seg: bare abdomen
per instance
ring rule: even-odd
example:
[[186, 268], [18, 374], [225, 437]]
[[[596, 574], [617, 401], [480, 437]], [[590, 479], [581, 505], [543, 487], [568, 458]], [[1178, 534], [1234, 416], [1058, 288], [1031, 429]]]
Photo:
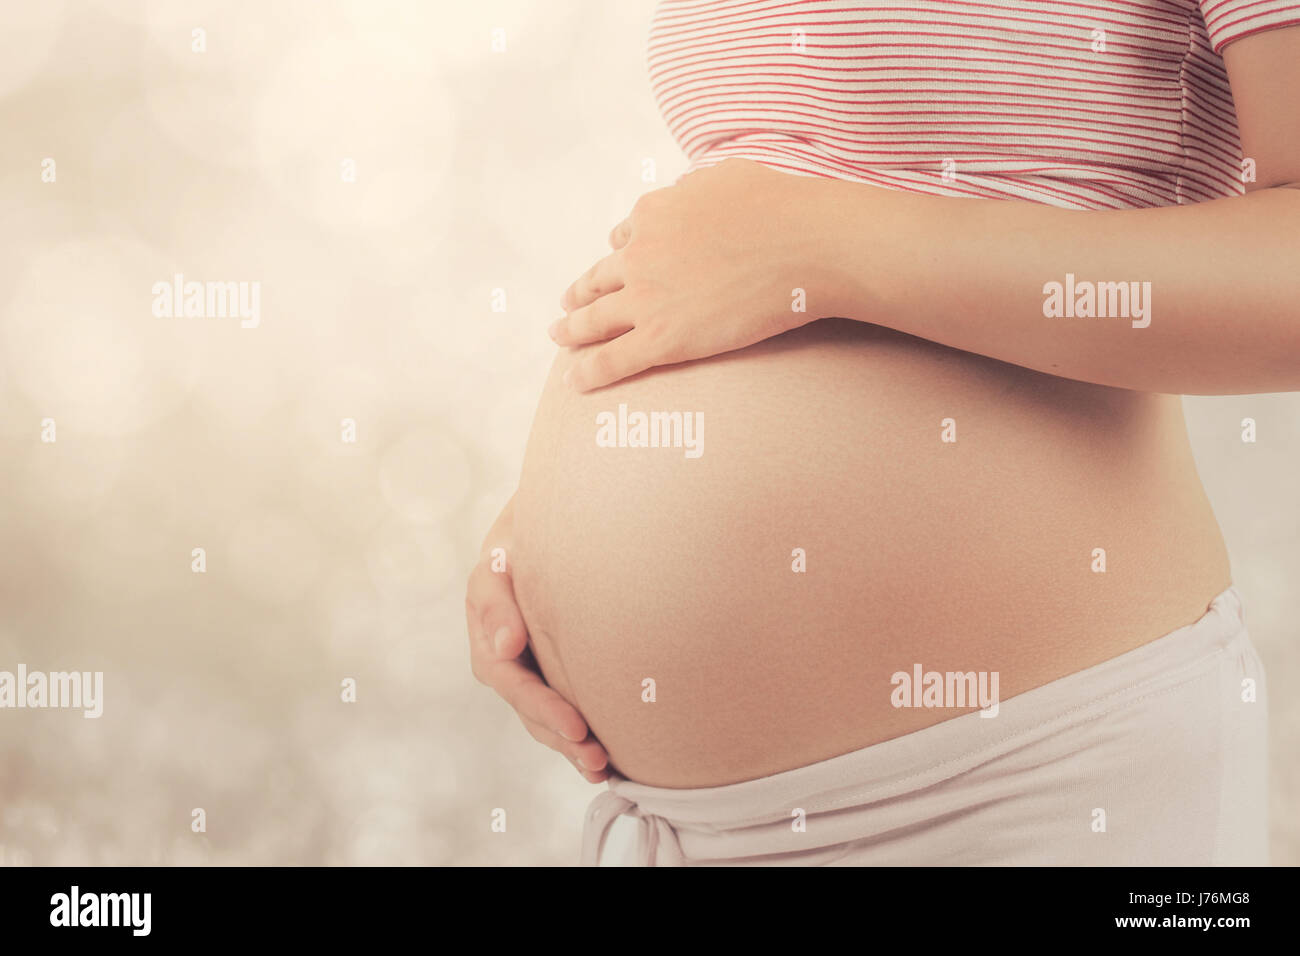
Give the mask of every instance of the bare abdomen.
[[[549, 681], [579, 707], [622, 774], [648, 784], [675, 787], [719, 785], [790, 769], [918, 729], [963, 711], [894, 708], [890, 675], [914, 669], [998, 672], [1001, 699], [1117, 655], [1196, 619], [1230, 580], [1221, 538], [1195, 474], [1178, 399], [1067, 382], [844, 319], [819, 322], [736, 353], [647, 374], [596, 393], [576, 396], [558, 378], [573, 356], [561, 354], [541, 399], [516, 499], [515, 583], [536, 654]], [[704, 427], [699, 458], [682, 448], [599, 447], [597, 415], [639, 411], [701, 413]], [[1098, 573], [1094, 549], [1104, 549], [1106, 570]]]

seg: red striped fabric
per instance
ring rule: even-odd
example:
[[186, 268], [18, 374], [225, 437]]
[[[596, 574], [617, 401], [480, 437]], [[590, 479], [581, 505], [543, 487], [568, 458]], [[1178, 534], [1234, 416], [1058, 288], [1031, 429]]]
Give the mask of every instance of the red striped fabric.
[[662, 114], [695, 170], [737, 155], [800, 175], [827, 176], [934, 194], [1032, 201], [1069, 208], [1127, 208], [1192, 203], [1243, 192], [1240, 146], [1233, 104], [1220, 52], [1229, 43], [1262, 30], [1300, 23], [1300, 0], [1145, 0], [1090, 3], [940, 0], [659, 0], [646, 50], [651, 81]]

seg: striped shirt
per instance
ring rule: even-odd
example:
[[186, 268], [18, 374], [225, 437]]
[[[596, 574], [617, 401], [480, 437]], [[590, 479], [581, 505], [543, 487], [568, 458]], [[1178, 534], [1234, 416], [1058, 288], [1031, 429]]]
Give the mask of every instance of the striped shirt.
[[1243, 161], [1231, 93], [1220, 52], [1227, 43], [1263, 30], [1300, 23], [1300, 0], [1152, 0], [1075, 2], [992, 0], [659, 0], [646, 49], [651, 81], [662, 115], [695, 170], [736, 155], [796, 174], [832, 177], [899, 189], [946, 195], [1031, 201], [1068, 208], [1128, 208], [1193, 203], [1243, 192]]

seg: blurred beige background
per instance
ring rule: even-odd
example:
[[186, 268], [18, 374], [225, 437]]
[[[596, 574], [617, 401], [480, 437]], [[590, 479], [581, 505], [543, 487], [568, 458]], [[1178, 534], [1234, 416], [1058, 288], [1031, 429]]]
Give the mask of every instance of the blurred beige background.
[[[643, 190], [669, 184], [687, 166], [655, 110], [644, 67], [652, 0], [404, 0], [44, 0], [0, 13], [0, 489], [0, 669], [104, 671], [104, 717], [87, 721], [79, 711], [0, 710], [0, 864], [560, 864], [576, 862], [584, 805], [597, 790], [527, 735], [508, 708], [471, 678], [464, 630], [463, 585], [485, 531], [512, 490], [552, 347], [544, 333], [562, 289], [605, 250], [605, 236]], [[1300, 863], [1299, 587], [1300, 394], [1186, 400], [1201, 472], [1224, 529], [1271, 688], [1274, 862]], [[188, 280], [261, 283], [260, 321], [153, 316], [153, 283]], [[1241, 443], [1240, 420], [1259, 422], [1259, 442]], [[357, 703], [340, 701], [343, 679], [357, 680]], [[493, 809], [507, 810], [507, 832], [491, 832]], [[206, 573], [192, 572], [192, 549], [206, 550]], [[191, 832], [193, 809], [206, 811], [206, 833]], [[356, 421], [356, 443], [342, 441], [341, 420]], [[645, 159], [657, 165], [658, 183], [642, 182]], [[44, 419], [54, 420], [57, 441], [41, 441]]]

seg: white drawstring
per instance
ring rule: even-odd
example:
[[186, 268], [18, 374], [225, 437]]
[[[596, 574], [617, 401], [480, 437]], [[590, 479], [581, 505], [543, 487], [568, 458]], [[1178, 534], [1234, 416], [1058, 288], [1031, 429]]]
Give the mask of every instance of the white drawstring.
[[673, 856], [670, 847], [675, 842], [671, 825], [666, 820], [641, 811], [634, 802], [607, 789], [597, 796], [588, 807], [583, 834], [581, 866], [598, 866], [607, 836], [614, 821], [625, 814], [633, 816], [638, 821], [637, 865], [656, 866], [662, 846], [669, 848], [669, 858]]
[[582, 839], [581, 866], [598, 866], [602, 849], [613, 821], [635, 806], [633, 802], [606, 790], [597, 796], [588, 807]]

